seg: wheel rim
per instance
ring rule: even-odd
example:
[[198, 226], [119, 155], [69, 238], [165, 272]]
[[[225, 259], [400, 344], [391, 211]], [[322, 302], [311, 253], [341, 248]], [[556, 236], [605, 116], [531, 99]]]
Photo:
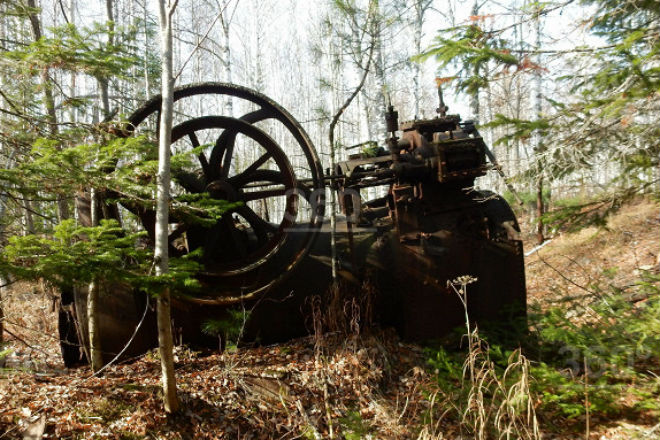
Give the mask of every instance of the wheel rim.
[[[174, 102], [189, 98], [228, 97], [247, 102], [250, 107], [240, 118], [209, 115], [189, 117], [172, 129], [172, 148], [174, 153], [183, 144], [196, 151], [197, 169], [172, 171], [173, 180], [185, 194], [207, 194], [210, 198], [242, 203], [225, 213], [217, 223], [209, 227], [202, 227], [178, 218], [176, 208], [170, 221], [174, 226], [170, 235], [170, 254], [179, 255], [204, 247], [204, 270], [197, 275], [204, 287], [205, 295], [186, 300], [206, 304], [226, 304], [248, 299], [271, 288], [285, 279], [308, 252], [321, 225], [324, 207], [323, 178], [320, 161], [306, 133], [289, 113], [269, 98], [243, 87], [217, 83], [206, 83], [175, 89]], [[158, 132], [160, 97], [155, 97], [134, 113], [128, 120], [127, 134], [142, 133], [149, 119], [156, 120], [154, 133]], [[139, 217], [140, 221], [152, 238], [155, 215], [152, 209], [138, 207], [123, 203], [125, 208]], [[273, 126], [294, 141], [280, 144], [267, 132]], [[238, 160], [238, 150], [249, 143], [255, 153], [247, 160]], [[299, 224], [300, 199], [305, 201], [306, 215]], [[289, 157], [304, 157], [303, 162], [292, 166]], [[276, 206], [275, 221], [270, 216], [270, 206]], [[305, 174], [301, 183], [298, 174]], [[179, 194], [175, 191], [173, 204]]]

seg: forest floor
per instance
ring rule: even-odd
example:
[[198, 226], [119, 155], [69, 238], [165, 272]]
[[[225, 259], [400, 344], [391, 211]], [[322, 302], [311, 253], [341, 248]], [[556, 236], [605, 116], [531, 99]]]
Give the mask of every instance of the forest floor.
[[[561, 365], [549, 366], [529, 354], [530, 364], [511, 362], [516, 352], [496, 359], [494, 350], [482, 365], [493, 369], [492, 382], [504, 384], [504, 394], [522, 393], [523, 397], [516, 405], [511, 399], [494, 402], [501, 391], [483, 388], [481, 402], [462, 373], [464, 354], [400, 342], [392, 332], [374, 332], [358, 335], [327, 334], [308, 337], [273, 346], [237, 349], [231, 352], [204, 354], [179, 347], [176, 351], [176, 370], [183, 410], [176, 416], [166, 417], [162, 409], [159, 384], [160, 364], [154, 352], [132, 362], [110, 367], [100, 378], [92, 376], [88, 368], [65, 369], [59, 359], [55, 295], [44, 285], [17, 283], [3, 297], [8, 355], [4, 369], [0, 371], [0, 439], [43, 438], [196, 438], [265, 439], [275, 438], [416, 439], [497, 438], [510, 428], [514, 438], [595, 439], [660, 438], [659, 408], [650, 402], [660, 402], [658, 353], [634, 361], [622, 387], [594, 389], [584, 370], [563, 377]], [[570, 333], [597, 328], [597, 333], [624, 332], [620, 327], [596, 327], [588, 312], [601, 309], [594, 303], [615, 294], [626, 299], [626, 316], [637, 316], [649, 301], [648, 286], [657, 289], [660, 220], [658, 203], [641, 201], [623, 209], [609, 221], [607, 229], [588, 228], [574, 234], [562, 234], [525, 259], [531, 325], [547, 329], [547, 318], [557, 306], [564, 309]], [[521, 367], [517, 382], [511, 383], [498, 364], [508, 356], [509, 367]], [[649, 332], [645, 340], [658, 341], [660, 325], [651, 321]], [[518, 408], [518, 415], [502, 416], [501, 408]], [[618, 325], [614, 317], [603, 315], [607, 325]], [[614, 386], [616, 380], [605, 377], [605, 383]], [[560, 339], [572, 336], [560, 332]]]

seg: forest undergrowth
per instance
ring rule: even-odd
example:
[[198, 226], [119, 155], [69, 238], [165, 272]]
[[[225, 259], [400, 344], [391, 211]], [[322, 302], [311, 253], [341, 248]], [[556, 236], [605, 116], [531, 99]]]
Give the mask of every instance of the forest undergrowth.
[[[3, 296], [7, 345], [4, 350], [4, 368], [0, 374], [0, 439], [23, 438], [24, 431], [43, 432], [46, 438], [185, 438], [492, 439], [506, 438], [581, 439], [648, 439], [660, 437], [660, 289], [658, 228], [660, 221], [657, 202], [637, 201], [611, 218], [606, 229], [590, 228], [552, 238], [552, 242], [526, 258], [530, 333], [523, 336], [468, 326], [457, 330], [461, 344], [422, 346], [401, 342], [392, 331], [370, 329], [366, 324], [368, 303], [347, 298], [309, 303], [314, 328], [311, 336], [268, 347], [234, 348], [223, 353], [200, 353], [179, 346], [176, 350], [176, 368], [184, 411], [169, 418], [162, 412], [160, 396], [160, 365], [155, 353], [108, 369], [101, 378], [93, 377], [87, 368], [65, 369], [59, 360], [55, 296], [46, 285], [19, 283]], [[455, 295], [469, 295], [472, 280], [468, 276], [453, 282]]]

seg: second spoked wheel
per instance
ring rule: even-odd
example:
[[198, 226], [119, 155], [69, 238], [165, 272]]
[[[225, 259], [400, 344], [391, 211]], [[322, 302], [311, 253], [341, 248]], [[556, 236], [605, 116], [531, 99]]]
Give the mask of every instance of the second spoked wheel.
[[[203, 289], [186, 300], [204, 304], [229, 304], [252, 298], [266, 291], [289, 276], [311, 247], [322, 222], [324, 197], [322, 168], [314, 147], [303, 129], [286, 110], [260, 93], [239, 86], [217, 83], [206, 83], [175, 89], [175, 121], [172, 131], [171, 151], [175, 159], [172, 174], [169, 237], [170, 256], [181, 256], [194, 252], [202, 267], [197, 276]], [[155, 137], [160, 119], [160, 97], [154, 97], [128, 119], [130, 135], [144, 134]], [[123, 206], [135, 215], [153, 241], [155, 226], [155, 212], [153, 205], [124, 202]], [[242, 113], [240, 117], [227, 116], [233, 112]]]

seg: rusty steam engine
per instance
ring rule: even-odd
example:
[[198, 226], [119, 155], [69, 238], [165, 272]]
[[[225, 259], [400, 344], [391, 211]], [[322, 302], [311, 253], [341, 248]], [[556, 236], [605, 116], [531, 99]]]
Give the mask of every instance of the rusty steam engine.
[[[269, 343], [305, 334], [305, 298], [326, 293], [332, 282], [331, 231], [326, 218], [326, 189], [336, 192], [342, 212], [336, 227], [336, 272], [345, 279], [360, 282], [368, 275], [375, 291], [375, 320], [381, 325], [395, 327], [403, 338], [420, 341], [438, 338], [464, 321], [463, 305], [447, 286], [447, 281], [469, 274], [478, 280], [469, 287], [468, 306], [471, 318], [477, 321], [524, 318], [526, 299], [522, 245], [517, 221], [505, 199], [491, 192], [474, 189], [474, 180], [497, 165], [474, 124], [448, 114], [441, 95], [436, 117], [399, 123], [397, 112], [390, 106], [386, 114], [388, 137], [386, 146], [371, 145], [324, 172], [318, 154], [304, 129], [286, 110], [262, 94], [243, 87], [218, 83], [205, 83], [175, 89], [176, 119], [172, 134], [173, 153], [191, 152], [195, 165], [173, 173], [173, 205], [183, 194], [201, 194], [214, 199], [234, 202], [234, 207], [212, 226], [188, 221], [173, 209], [170, 220], [170, 256], [198, 252], [202, 268], [196, 276], [203, 288], [195, 294], [177, 296], [173, 303], [173, 325], [180, 340], [203, 343], [202, 323], [226, 314], [227, 308], [239, 304], [252, 310], [245, 331], [245, 339]], [[100, 327], [105, 357], [138, 355], [157, 344], [155, 318], [147, 296], [117, 283], [102, 285]], [[86, 289], [79, 288], [61, 298], [65, 306], [60, 316], [60, 334], [65, 362], [70, 365], [84, 360], [77, 345], [86, 345]], [[155, 209], [148, 204], [122, 203], [117, 209], [104, 209], [102, 213], [143, 228], [152, 242], [155, 228]], [[129, 118], [129, 135], [156, 136], [161, 99], [155, 96]], [[246, 113], [236, 118], [226, 111], [228, 102], [241, 104]], [[80, 199], [81, 222], [87, 221], [89, 205]], [[365, 201], [366, 193], [381, 195]]]

